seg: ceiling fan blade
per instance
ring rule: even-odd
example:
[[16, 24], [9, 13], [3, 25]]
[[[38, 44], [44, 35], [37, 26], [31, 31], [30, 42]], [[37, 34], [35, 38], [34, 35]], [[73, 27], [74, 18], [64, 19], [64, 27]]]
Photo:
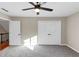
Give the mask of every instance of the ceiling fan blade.
[[26, 9], [21, 9], [24, 11], [33, 9], [35, 8], [28, 8]]
[[46, 4], [46, 2], [42, 2], [42, 3], [39, 4], [42, 5]]
[[28, 2], [32, 5], [34, 6], [36, 5], [32, 2]]
[[40, 9], [48, 11], [53, 11], [53, 9], [42, 7], [40, 7]]

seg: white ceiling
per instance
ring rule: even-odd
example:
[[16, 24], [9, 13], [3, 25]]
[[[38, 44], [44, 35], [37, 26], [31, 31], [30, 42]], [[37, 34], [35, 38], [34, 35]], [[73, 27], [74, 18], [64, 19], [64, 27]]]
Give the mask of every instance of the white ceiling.
[[[40, 11], [40, 15], [36, 15], [35, 11], [34, 10], [22, 11], [21, 9], [33, 7], [32, 5], [26, 2], [0, 2], [0, 12], [1, 12], [7, 15], [14, 17], [64, 17], [69, 16], [77, 12], [79, 12], [79, 2], [48, 2], [45, 4], [41, 6], [54, 9], [54, 11], [52, 12], [50, 12], [42, 10]], [[8, 10], [10, 12], [6, 12], [2, 10], [1, 10], [1, 8], [4, 8]]]

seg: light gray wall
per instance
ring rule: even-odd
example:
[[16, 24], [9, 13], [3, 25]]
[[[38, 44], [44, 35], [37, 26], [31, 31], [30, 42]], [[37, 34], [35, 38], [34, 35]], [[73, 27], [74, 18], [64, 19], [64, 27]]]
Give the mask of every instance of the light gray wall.
[[61, 35], [62, 37], [61, 38], [62, 44], [65, 44], [66, 42], [66, 38], [65, 33], [66, 35], [65, 26], [65, 22], [66, 18], [62, 17], [64, 18], [60, 17], [55, 18], [57, 17], [14, 17], [10, 19], [15, 20], [20, 20], [21, 21], [21, 25], [22, 37], [23, 40], [28, 39], [30, 37], [37, 35], [38, 30], [37, 32], [38, 28], [37, 24], [38, 26], [38, 21], [42, 20], [45, 21], [50, 21], [57, 20], [61, 20], [62, 24], [61, 28], [62, 26], [61, 31], [62, 29]]
[[67, 37], [66, 32], [67, 34], [66, 26], [67, 22], [66, 24], [67, 20], [67, 18], [66, 18], [62, 20], [61, 21], [61, 40], [63, 45], [64, 43], [64, 46], [67, 42]]
[[79, 13], [76, 13], [76, 14], [69, 16], [67, 20], [67, 44], [74, 49], [79, 52]]

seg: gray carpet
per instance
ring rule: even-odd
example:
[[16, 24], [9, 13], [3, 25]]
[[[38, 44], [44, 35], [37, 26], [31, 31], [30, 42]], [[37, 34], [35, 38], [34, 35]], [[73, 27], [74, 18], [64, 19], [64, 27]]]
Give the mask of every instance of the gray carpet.
[[76, 52], [65, 46], [36, 46], [35, 45], [34, 50], [32, 50], [24, 46], [11, 46], [1, 51], [0, 52], [0, 57], [79, 57], [79, 53]]

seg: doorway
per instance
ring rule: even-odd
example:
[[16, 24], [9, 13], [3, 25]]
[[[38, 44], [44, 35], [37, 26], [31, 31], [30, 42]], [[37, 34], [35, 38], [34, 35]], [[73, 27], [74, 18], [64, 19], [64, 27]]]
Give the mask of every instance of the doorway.
[[9, 21], [1, 20], [0, 23], [0, 50], [2, 50], [7, 47], [9, 46]]

